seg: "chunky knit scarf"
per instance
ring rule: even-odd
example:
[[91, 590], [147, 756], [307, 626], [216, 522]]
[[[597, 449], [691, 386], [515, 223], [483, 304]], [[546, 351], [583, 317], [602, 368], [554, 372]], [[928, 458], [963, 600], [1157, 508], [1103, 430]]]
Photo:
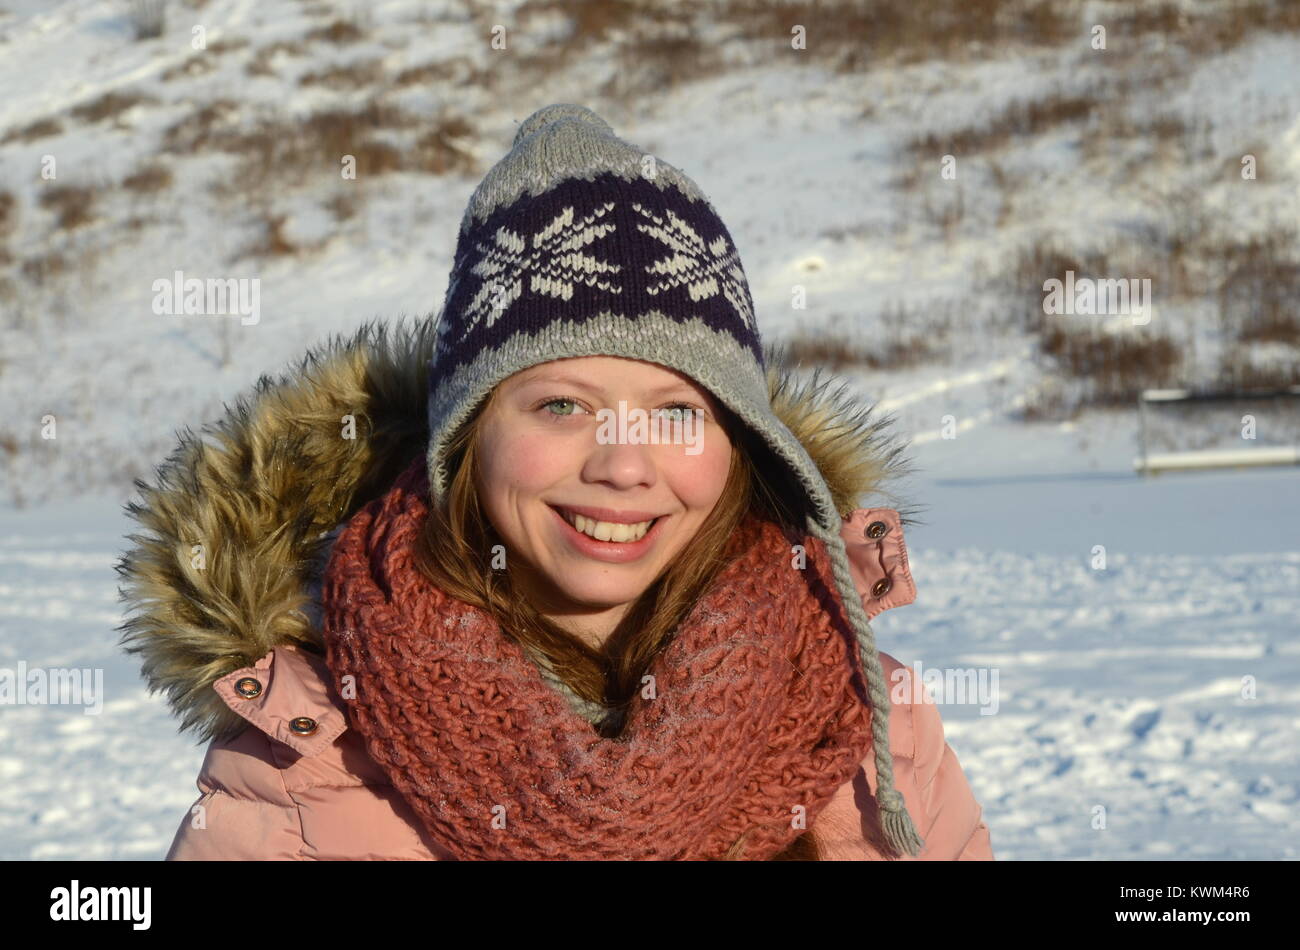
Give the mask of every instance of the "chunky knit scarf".
[[806, 568], [794, 566], [790, 541], [778, 526], [748, 516], [731, 539], [727, 564], [652, 664], [650, 685], [634, 698], [623, 734], [603, 739], [543, 677], [538, 667], [487, 612], [446, 595], [413, 567], [414, 547], [429, 506], [427, 466], [419, 459], [386, 494], [353, 516], [335, 543], [324, 578], [323, 607], [327, 662], [368, 749], [435, 839], [460, 859], [720, 859], [738, 842], [740, 859], [769, 860], [801, 835], [872, 750], [871, 710], [864, 702], [856, 645], [840, 608], [823, 542], [806, 537]]

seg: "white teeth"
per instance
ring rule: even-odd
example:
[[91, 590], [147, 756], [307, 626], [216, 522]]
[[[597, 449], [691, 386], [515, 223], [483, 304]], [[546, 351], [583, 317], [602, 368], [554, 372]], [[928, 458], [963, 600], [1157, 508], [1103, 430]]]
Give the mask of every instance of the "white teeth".
[[598, 521], [567, 511], [562, 511], [564, 518], [579, 531], [599, 540], [623, 543], [638, 541], [644, 537], [652, 525], [652, 521], [633, 524], [623, 524]]

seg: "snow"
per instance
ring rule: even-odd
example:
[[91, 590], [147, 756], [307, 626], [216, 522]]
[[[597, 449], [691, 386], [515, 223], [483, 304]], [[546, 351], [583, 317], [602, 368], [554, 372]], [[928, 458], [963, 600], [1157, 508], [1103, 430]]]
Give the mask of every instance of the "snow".
[[[1019, 423], [1015, 412], [1045, 380], [1026, 337], [991, 330], [1017, 304], [992, 282], [1023, 245], [1066, 234], [1091, 244], [1167, 214], [1151, 196], [1166, 185], [1192, 187], [1224, 233], [1250, 233], [1270, 220], [1297, 221], [1300, 169], [1300, 41], [1271, 35], [1196, 62], [1179, 81], [1140, 100], [1149, 113], [1209, 118], [1213, 156], [1144, 170], [1117, 142], [1086, 163], [1059, 129], [995, 155], [1014, 186], [1008, 219], [998, 226], [987, 155], [958, 160], [966, 217], [946, 236], [919, 211], [925, 200], [950, 201], [936, 170], [911, 193], [897, 187], [901, 146], [915, 135], [978, 123], [1009, 102], [1106, 74], [1112, 61], [1051, 52], [960, 63], [927, 63], [836, 77], [811, 68], [739, 68], [630, 105], [595, 105], [620, 134], [673, 162], [702, 184], [737, 240], [767, 339], [828, 321], [874, 332], [883, 307], [902, 302], [920, 332], [955, 313], [941, 358], [915, 367], [841, 373], [910, 437], [917, 471], [904, 496], [929, 507], [905, 530], [918, 599], [872, 621], [881, 648], [909, 666], [997, 671], [1000, 694], [992, 716], [970, 703], [942, 706], [946, 733], [983, 808], [998, 859], [1300, 858], [1300, 540], [1296, 468], [1134, 475], [1138, 423], [1133, 412], [1089, 412], [1070, 424]], [[62, 180], [110, 186], [156, 155], [156, 137], [197, 103], [222, 98], [283, 105], [297, 113], [340, 100], [317, 88], [284, 98], [281, 80], [245, 74], [246, 53], [223, 53], [214, 72], [164, 83], [161, 74], [192, 56], [184, 16], [159, 41], [132, 42], [118, 3], [98, 0], [0, 2], [0, 134], [115, 91], [148, 91], [160, 100], [90, 129], [65, 120], [61, 135], [0, 146], [0, 184], [23, 203], [23, 254], [60, 249], [84, 269], [61, 295], [24, 288], [13, 312], [0, 312], [0, 437], [51, 411], [59, 420], [59, 440], [20, 439], [23, 451], [0, 467], [0, 665], [102, 669], [105, 694], [98, 716], [71, 705], [0, 705], [0, 858], [160, 859], [191, 802], [204, 749], [179, 733], [162, 697], [146, 694], [136, 662], [119, 651], [115, 563], [133, 526], [121, 511], [131, 483], [167, 455], [179, 427], [215, 418], [225, 402], [311, 345], [371, 318], [427, 314], [442, 300], [461, 213], [479, 176], [392, 175], [372, 182], [354, 218], [338, 223], [322, 209], [338, 182], [271, 197], [292, 240], [318, 248], [298, 259], [229, 261], [258, 235], [254, 208], [212, 196], [208, 183], [229, 173], [229, 157], [205, 152], [167, 162], [176, 179], [168, 198], [139, 200], [105, 188], [95, 223], [73, 236], [48, 233], [49, 212], [36, 206], [40, 157], [56, 154]], [[400, 68], [465, 54], [473, 33], [450, 6], [386, 3], [374, 9], [373, 39], [272, 61], [288, 80], [326, 65], [383, 56]], [[232, 328], [232, 364], [220, 366], [220, 329], [208, 318], [153, 314], [151, 281], [174, 273], [261, 278], [261, 322]], [[549, 101], [592, 101], [578, 80], [560, 75], [523, 98], [417, 85], [398, 100], [423, 113], [451, 98], [474, 122], [482, 171], [505, 151], [518, 121]], [[201, 10], [210, 42], [248, 36], [258, 48], [329, 22], [285, 0], [210, 0]], [[1155, 323], [1187, 331], [1203, 354], [1218, 344], [1199, 302], [1164, 298], [1158, 285]], [[1263, 143], [1259, 182], [1216, 180], [1213, 168]], [[128, 237], [119, 225], [136, 212], [150, 221]], [[792, 309], [792, 286], [805, 287], [809, 310]]]

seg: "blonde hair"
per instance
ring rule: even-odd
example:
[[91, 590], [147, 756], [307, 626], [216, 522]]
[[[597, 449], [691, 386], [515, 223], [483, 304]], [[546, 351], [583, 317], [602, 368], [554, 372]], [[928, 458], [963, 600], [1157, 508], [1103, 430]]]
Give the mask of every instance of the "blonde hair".
[[[483, 511], [477, 492], [479, 436], [483, 419], [498, 394], [494, 389], [447, 444], [446, 453], [450, 475], [445, 508], [433, 504], [421, 532], [415, 558], [415, 567], [445, 593], [492, 613], [504, 633], [525, 649], [544, 657], [551, 669], [580, 697], [610, 710], [597, 727], [598, 734], [611, 739], [622, 733], [627, 709], [653, 660], [669, 643], [673, 633], [724, 566], [728, 541], [748, 510], [789, 526], [797, 523], [796, 516], [755, 464], [755, 455], [767, 451], [724, 405], [719, 419], [731, 442], [732, 454], [727, 479], [719, 500], [684, 550], [634, 604], [610, 637], [597, 649], [545, 618], [514, 588], [509, 571], [494, 571], [488, 557], [493, 545], [503, 543]], [[772, 860], [819, 860], [817, 845], [811, 828]], [[743, 842], [735, 842], [727, 859], [739, 858]]]

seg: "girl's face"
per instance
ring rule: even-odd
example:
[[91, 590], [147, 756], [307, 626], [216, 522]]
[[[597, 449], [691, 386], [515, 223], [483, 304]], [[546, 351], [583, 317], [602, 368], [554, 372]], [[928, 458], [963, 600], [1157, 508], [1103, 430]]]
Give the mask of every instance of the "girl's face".
[[728, 478], [732, 447], [721, 425], [720, 406], [710, 393], [682, 374], [654, 363], [618, 357], [601, 356], [555, 360], [523, 370], [499, 384], [480, 424], [478, 491], [485, 513], [506, 545], [507, 568], [539, 611], [591, 640], [595, 631], [608, 632], [686, 546], [713, 509]]

